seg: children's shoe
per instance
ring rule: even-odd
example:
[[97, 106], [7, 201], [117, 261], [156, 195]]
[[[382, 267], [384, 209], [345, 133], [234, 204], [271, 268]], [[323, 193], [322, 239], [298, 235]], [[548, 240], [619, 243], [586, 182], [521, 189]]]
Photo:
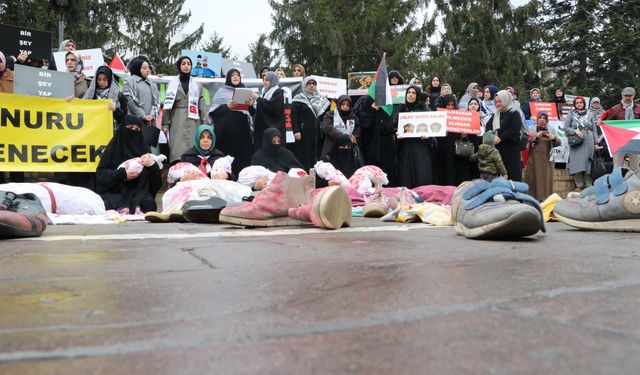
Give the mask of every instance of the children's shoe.
[[47, 214], [40, 201], [35, 194], [30, 193], [22, 194], [18, 194], [8, 191], [0, 191], [0, 238], [36, 237], [41, 235], [46, 228], [48, 220]]
[[387, 214], [389, 208], [389, 204], [388, 199], [385, 193], [381, 189], [377, 189], [374, 193], [365, 199], [366, 200], [363, 209], [363, 213], [364, 217], [379, 218]]
[[640, 178], [637, 173], [626, 169], [616, 168], [611, 174], [602, 176], [596, 180], [593, 187], [586, 188], [581, 194], [580, 198], [567, 199], [557, 203], [554, 209], [554, 217], [564, 223], [573, 227], [586, 230], [633, 232], [640, 232]]
[[316, 227], [326, 229], [338, 229], [342, 227], [351, 225], [352, 211], [351, 201], [346, 192], [341, 186], [331, 186], [321, 190], [313, 199], [313, 203], [294, 208], [289, 208], [288, 213], [289, 217], [295, 220], [306, 222], [312, 222]]
[[227, 205], [226, 201], [218, 197], [211, 197], [204, 200], [194, 200], [186, 202], [182, 207], [182, 212], [184, 217], [188, 222], [199, 223], [219, 223], [219, 217], [220, 213]]
[[537, 199], [525, 194], [529, 187], [524, 183], [498, 178], [490, 183], [483, 180], [477, 180], [461, 184], [453, 197], [451, 212], [455, 222], [455, 229], [456, 233], [470, 239], [504, 239], [517, 238], [534, 235], [540, 230], [545, 231], [542, 211]]
[[148, 211], [150, 212], [145, 213], [145, 220], [154, 223], [161, 223], [170, 222], [170, 218], [169, 215], [165, 215], [159, 212], [153, 211]]

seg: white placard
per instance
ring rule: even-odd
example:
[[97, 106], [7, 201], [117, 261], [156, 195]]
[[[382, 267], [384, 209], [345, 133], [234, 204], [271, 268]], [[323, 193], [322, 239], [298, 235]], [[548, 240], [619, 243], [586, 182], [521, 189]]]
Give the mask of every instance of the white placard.
[[[83, 71], [86, 77], [93, 77], [98, 67], [104, 65], [104, 58], [102, 52], [102, 50], [98, 48], [99, 49], [78, 50], [74, 52], [78, 53], [81, 57], [83, 65]], [[65, 60], [66, 50], [61, 52], [54, 52], [54, 57], [56, 65], [57, 70], [63, 72], [67, 72]]]
[[425, 136], [432, 137], [442, 137], [446, 136], [447, 113], [443, 111], [437, 112], [400, 112], [398, 115], [398, 136], [404, 138], [409, 138]]
[[336, 99], [340, 96], [346, 94], [347, 92], [346, 80], [344, 79], [333, 78], [313, 75], [309, 77], [315, 80], [317, 84], [317, 89], [320, 94], [328, 98], [332, 99]]

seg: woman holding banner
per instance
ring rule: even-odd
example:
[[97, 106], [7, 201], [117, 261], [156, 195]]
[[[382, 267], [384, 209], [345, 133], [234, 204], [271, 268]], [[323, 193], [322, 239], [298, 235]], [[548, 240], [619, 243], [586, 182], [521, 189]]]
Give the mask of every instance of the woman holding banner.
[[112, 70], [106, 66], [101, 66], [96, 70], [96, 74], [94, 80], [90, 84], [88, 89], [82, 99], [93, 100], [101, 99], [106, 100], [111, 100], [108, 106], [109, 110], [113, 111], [113, 122], [114, 126], [113, 131], [115, 133], [119, 125], [124, 119], [127, 109], [127, 100], [120, 91], [117, 83], [113, 76]]
[[531, 147], [527, 161], [524, 182], [528, 183], [529, 189], [528, 194], [536, 198], [541, 202], [553, 193], [553, 186], [554, 162], [552, 158], [553, 148], [560, 145], [560, 141], [553, 128], [548, 127], [548, 116], [545, 112], [541, 112], [537, 115], [536, 124], [536, 131], [532, 134]]
[[124, 82], [123, 93], [127, 98], [128, 102], [128, 110], [130, 114], [140, 117], [143, 121], [144, 125], [141, 130], [142, 136], [147, 144], [151, 147], [152, 152], [157, 155], [159, 154], [158, 141], [160, 130], [156, 125], [156, 119], [159, 115], [160, 104], [159, 103], [159, 93], [158, 88], [155, 82], [151, 82], [148, 77], [151, 73], [151, 68], [149, 62], [143, 58], [137, 57], [130, 62], [130, 67], [131, 77]]
[[205, 101], [200, 84], [191, 76], [192, 64], [192, 60], [186, 56], [181, 56], [176, 63], [178, 70], [178, 75], [168, 83], [163, 110], [162, 123], [162, 129], [164, 133], [168, 135], [170, 155], [169, 156], [169, 163], [174, 164], [180, 161], [181, 155], [192, 146], [195, 132], [199, 125], [206, 122], [206, 108]]
[[85, 76], [82, 70], [82, 66], [80, 62], [80, 56], [77, 52], [73, 51], [68, 51], [65, 55], [65, 63], [67, 68], [67, 72], [74, 74], [74, 82], [75, 98], [82, 98], [86, 92], [88, 88], [88, 83], [89, 79]]
[[286, 134], [285, 124], [284, 103], [284, 91], [278, 86], [279, 80], [278, 75], [274, 72], [269, 71], [263, 77], [264, 90], [262, 96], [257, 98], [255, 120], [254, 147], [256, 151], [260, 149], [260, 141], [263, 137], [264, 131], [269, 128], [276, 128], [282, 135]]
[[226, 75], [225, 85], [216, 92], [209, 110], [209, 116], [214, 126], [217, 148], [225, 154], [234, 157], [232, 165], [232, 170], [234, 175], [238, 176], [241, 170], [251, 165], [251, 158], [253, 154], [252, 128], [253, 124], [252, 116], [255, 115], [255, 109], [251, 100], [249, 103], [237, 103], [233, 102], [234, 93], [236, 88], [244, 88], [245, 86], [241, 81], [241, 74], [239, 70], [235, 69], [230, 69]]
[[[403, 139], [402, 134], [398, 133], [398, 185], [411, 189], [418, 186], [433, 184], [433, 162], [432, 157], [436, 140], [423, 136], [416, 138], [409, 138]], [[399, 113], [404, 112], [424, 112], [429, 110], [420, 100], [423, 91], [417, 86], [412, 85], [405, 91], [405, 103], [399, 105], [394, 114], [394, 118], [395, 128], [398, 129], [398, 123]]]
[[301, 92], [293, 98], [291, 118], [294, 137], [296, 142], [295, 153], [297, 158], [302, 164], [305, 170], [309, 171], [319, 159], [322, 145], [322, 140], [320, 126], [322, 119], [330, 105], [329, 100], [318, 92], [317, 87], [317, 81], [310, 77], [304, 78]]

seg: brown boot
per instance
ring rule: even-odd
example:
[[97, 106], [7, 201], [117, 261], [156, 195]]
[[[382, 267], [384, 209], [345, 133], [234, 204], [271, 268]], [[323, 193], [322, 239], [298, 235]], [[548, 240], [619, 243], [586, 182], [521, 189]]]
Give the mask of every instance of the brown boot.
[[18, 194], [8, 191], [0, 191], [0, 238], [36, 237], [41, 235], [46, 228], [48, 220], [46, 212], [38, 198], [33, 193]]
[[289, 208], [289, 217], [293, 219], [307, 222], [311, 222], [317, 227], [325, 229], [337, 229], [342, 227], [351, 225], [352, 212], [351, 207], [351, 201], [344, 189], [340, 186], [332, 186], [323, 189], [315, 196], [313, 203], [294, 208]]
[[307, 204], [311, 201], [310, 197], [315, 183], [314, 178], [310, 176], [298, 178], [289, 177], [285, 172], [278, 172], [269, 185], [257, 195], [252, 202], [248, 202], [239, 206], [232, 206], [224, 208], [221, 212], [219, 218], [220, 222], [224, 223], [242, 225], [252, 227], [286, 226], [291, 225], [300, 225], [304, 223], [299, 220], [291, 219], [288, 215], [289, 208], [296, 207]]

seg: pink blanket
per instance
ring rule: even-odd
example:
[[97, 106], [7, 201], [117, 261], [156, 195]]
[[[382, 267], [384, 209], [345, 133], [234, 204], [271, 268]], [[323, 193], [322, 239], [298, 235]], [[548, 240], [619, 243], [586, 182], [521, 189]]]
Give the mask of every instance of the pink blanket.
[[[417, 187], [411, 190], [414, 192], [425, 202], [435, 203], [443, 205], [450, 205], [456, 188], [455, 186], [426, 185]], [[364, 205], [364, 196], [352, 188], [344, 188], [352, 201], [352, 206], [356, 207]], [[400, 188], [383, 188], [384, 193], [389, 197], [395, 196], [400, 190]]]

